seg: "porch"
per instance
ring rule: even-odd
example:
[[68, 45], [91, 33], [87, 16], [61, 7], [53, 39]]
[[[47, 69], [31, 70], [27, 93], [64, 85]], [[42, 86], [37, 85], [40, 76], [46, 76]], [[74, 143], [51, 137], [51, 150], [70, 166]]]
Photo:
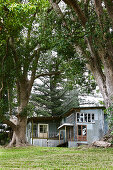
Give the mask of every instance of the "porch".
[[82, 125], [78, 124], [80, 125], [77, 124], [75, 127], [74, 124], [69, 123], [66, 123], [62, 124], [62, 125], [58, 127], [59, 133], [59, 143], [61, 143], [60, 140], [63, 140], [64, 143], [69, 142], [85, 143], [87, 143], [87, 125]]
[[65, 142], [70, 141], [74, 141], [74, 132], [73, 128], [74, 130], [74, 125], [70, 123], [66, 123], [62, 124], [62, 125], [58, 127], [59, 132], [59, 143], [62, 143], [60, 141], [63, 140]]
[[60, 119], [56, 117], [34, 117], [29, 119], [28, 118], [28, 122], [26, 131], [27, 131], [26, 135], [28, 143], [32, 144], [33, 145], [43, 146], [47, 147], [48, 146], [53, 147], [58, 145], [59, 143], [58, 127], [60, 123]]

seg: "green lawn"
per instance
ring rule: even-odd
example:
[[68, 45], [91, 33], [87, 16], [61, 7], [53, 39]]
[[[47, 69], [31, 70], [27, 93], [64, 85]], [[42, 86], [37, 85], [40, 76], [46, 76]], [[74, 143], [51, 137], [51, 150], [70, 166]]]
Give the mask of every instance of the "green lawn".
[[37, 170], [44, 169], [57, 169], [55, 170], [62, 169], [66, 169], [70, 170], [79, 169], [101, 169], [99, 170], [106, 169], [111, 169], [113, 170], [113, 148], [109, 148], [105, 149], [101, 148], [89, 148], [83, 147], [83, 146], [77, 149], [78, 148], [61, 148], [53, 147], [55, 148], [45, 147], [35, 147], [31, 146], [33, 147], [19, 148], [4, 148], [0, 147], [0, 168], [1, 170], [20, 169], [39, 169]]

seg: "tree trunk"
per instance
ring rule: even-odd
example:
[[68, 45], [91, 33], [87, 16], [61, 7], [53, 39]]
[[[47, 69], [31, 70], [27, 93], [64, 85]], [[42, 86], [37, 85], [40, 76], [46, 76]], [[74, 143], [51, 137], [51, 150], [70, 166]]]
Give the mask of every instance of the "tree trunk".
[[25, 117], [21, 116], [20, 115], [14, 123], [14, 120], [12, 120], [14, 124], [15, 123], [16, 126], [13, 130], [13, 134], [12, 139], [8, 146], [18, 146], [16, 147], [21, 146], [26, 146], [27, 145], [26, 138], [26, 131], [27, 119], [26, 115]]
[[27, 118], [27, 107], [29, 99], [30, 94], [30, 90], [28, 90], [29, 86], [27, 79], [24, 79], [18, 83], [17, 86], [17, 90], [19, 98], [19, 104], [16, 117], [14, 120], [14, 118], [9, 121], [13, 122], [16, 126], [12, 128], [13, 130], [13, 134], [11, 142], [10, 141], [9, 146], [25, 146], [27, 145], [26, 138], [26, 134]]

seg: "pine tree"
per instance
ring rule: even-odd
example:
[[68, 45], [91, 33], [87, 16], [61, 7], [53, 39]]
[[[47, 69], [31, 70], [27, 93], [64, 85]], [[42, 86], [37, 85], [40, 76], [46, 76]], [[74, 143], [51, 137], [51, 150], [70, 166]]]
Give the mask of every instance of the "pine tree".
[[[79, 102], [78, 101], [78, 94], [76, 89], [70, 90], [69, 91], [68, 83], [68, 79], [67, 81], [66, 76], [64, 73], [60, 73], [56, 75], [52, 75], [45, 78], [44, 77], [40, 78], [41, 82], [41, 83], [37, 85], [37, 83], [34, 84], [33, 92], [31, 98], [31, 102], [35, 108], [35, 112], [39, 117], [39, 115], [48, 116], [57, 116], [62, 114], [66, 111], [73, 107], [74, 107], [78, 106]], [[49, 61], [48, 64], [48, 72], [54, 72], [52, 71], [58, 72], [58, 71], [60, 72], [62, 65], [61, 67], [62, 62], [61, 61], [57, 55], [56, 55], [55, 59], [52, 55], [47, 58], [46, 56], [46, 60]], [[47, 62], [46, 64], [46, 70], [47, 68]], [[45, 59], [45, 57], [43, 58]]]

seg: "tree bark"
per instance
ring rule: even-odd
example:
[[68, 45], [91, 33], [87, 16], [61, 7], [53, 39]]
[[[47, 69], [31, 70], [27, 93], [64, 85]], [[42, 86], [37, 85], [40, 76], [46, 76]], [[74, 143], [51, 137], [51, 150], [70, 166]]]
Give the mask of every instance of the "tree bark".
[[19, 98], [19, 103], [17, 104], [19, 104], [16, 117], [11, 118], [10, 122], [16, 126], [13, 126], [11, 125], [13, 132], [12, 140], [11, 141], [8, 146], [10, 147], [11, 146], [26, 146], [27, 144], [26, 138], [26, 134], [27, 118], [27, 107], [29, 99], [30, 93], [31, 92], [27, 90], [32, 88], [28, 87], [33, 85], [29, 84], [29, 80], [22, 78], [24, 79], [19, 80], [17, 84], [17, 89], [19, 90], [17, 90]]
[[25, 117], [21, 116], [19, 116], [16, 121], [16, 123], [15, 121], [16, 126], [13, 130], [13, 134], [12, 139], [8, 146], [10, 147], [15, 146], [19, 147], [20, 146], [26, 146], [27, 145], [26, 136], [26, 131], [27, 119], [26, 115]]

